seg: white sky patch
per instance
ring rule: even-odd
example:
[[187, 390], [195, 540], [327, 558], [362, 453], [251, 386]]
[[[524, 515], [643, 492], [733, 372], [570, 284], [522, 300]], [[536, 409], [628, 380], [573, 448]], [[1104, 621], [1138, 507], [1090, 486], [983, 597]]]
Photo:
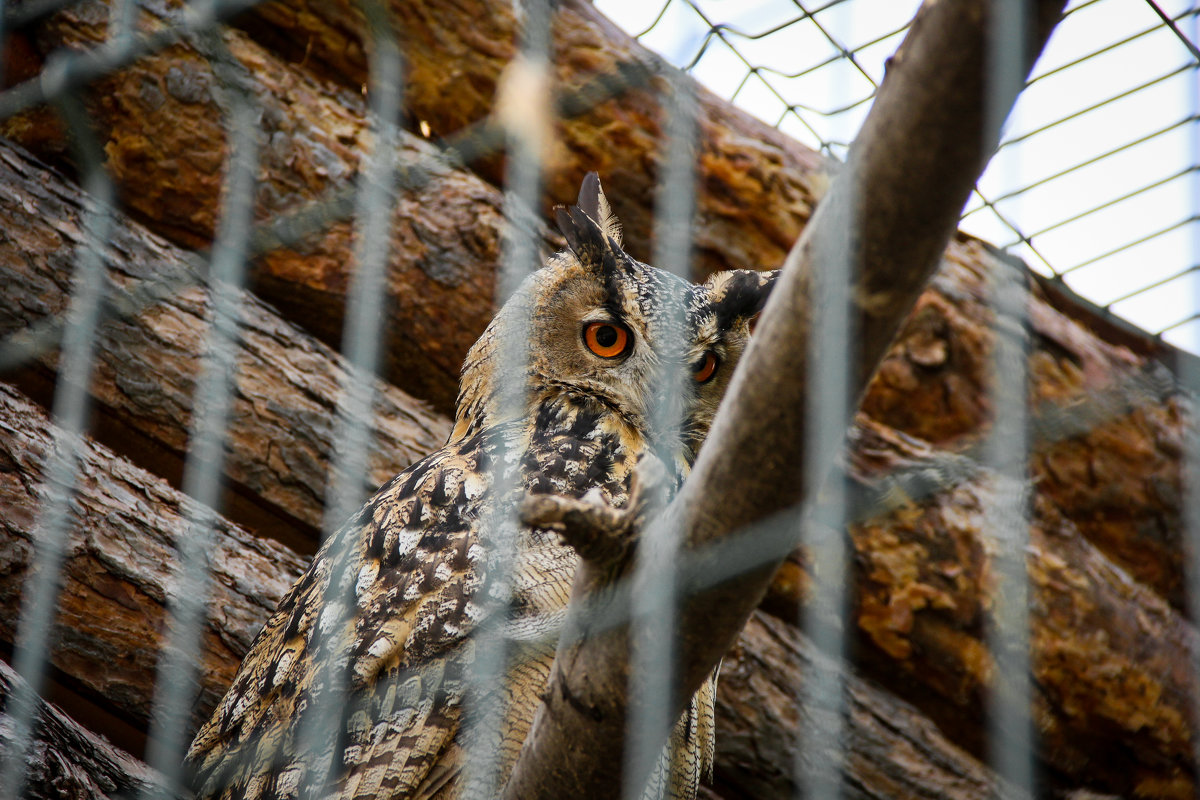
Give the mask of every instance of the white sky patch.
[[[1073, 0], [1067, 16], [1054, 33], [1008, 123], [1003, 144], [964, 210], [962, 229], [1014, 253], [1043, 275], [1061, 275], [1069, 287], [1093, 302], [1181, 346], [1200, 353], [1200, 321], [1177, 325], [1200, 312], [1200, 122], [1200, 73], [1194, 56], [1144, 0]], [[808, 145], [842, 159], [868, 111], [871, 97], [920, 0], [755, 0], [595, 0], [600, 11], [676, 65], [685, 66], [709, 89]], [[1200, 4], [1195, 0], [1155, 0], [1188, 38], [1197, 41]]]

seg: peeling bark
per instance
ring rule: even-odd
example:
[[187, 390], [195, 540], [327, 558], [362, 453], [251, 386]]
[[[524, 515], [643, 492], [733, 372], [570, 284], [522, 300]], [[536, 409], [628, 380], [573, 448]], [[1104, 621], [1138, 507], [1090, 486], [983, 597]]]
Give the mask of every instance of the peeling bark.
[[[281, 319], [274, 310], [245, 292], [225, 469], [244, 511], [238, 515], [264, 527], [261, 533], [287, 539], [294, 546], [320, 526], [323, 494], [332, 452], [333, 421], [345, 364], [333, 351]], [[194, 286], [146, 309], [134, 318], [108, 320], [99, 331], [92, 391], [100, 406], [101, 428], [117, 449], [139, 457], [151, 468], [177, 477], [187, 442], [194, 386], [202, 355], [210, 305], [207, 290]], [[82, 192], [11, 145], [0, 142], [0, 269], [6, 288], [0, 299], [0, 334], [12, 333], [65, 309], [74, 261], [84, 245]], [[370, 491], [441, 445], [449, 431], [449, 422], [395, 387], [377, 382], [367, 485]], [[190, 275], [190, 283], [201, 283], [184, 253], [126, 220], [117, 219], [106, 251], [111, 285], [117, 297], [136, 293], [155, 280]], [[42, 379], [53, 369], [55, 357], [43, 358]]]
[[[1044, 495], [1033, 498], [1027, 563], [1030, 579], [1030, 635], [1034, 690], [1033, 716], [1040, 735], [1036, 752], [1066, 782], [1126, 796], [1185, 798], [1194, 792], [1191, 739], [1197, 729], [1189, 706], [1199, 686], [1190, 655], [1200, 644], [1196, 629], [1153, 592], [1131, 580], [1080, 533]], [[984, 705], [988, 691], [1009, 692], [1007, 675], [995, 674], [983, 633], [996, 591], [993, 556], [1005, 544], [994, 539], [987, 509], [998, 495], [994, 477], [982, 472], [976, 478], [955, 481], [927, 499], [900, 501], [892, 513], [852, 525], [850, 533], [856, 555], [851, 597], [864, 670], [889, 688], [919, 705], [961, 743], [982, 754]], [[860, 429], [857, 446], [874, 454], [871, 471], [923, 462], [936, 471], [939, 457], [927, 448], [876, 426]], [[859, 462], [857, 493], [870, 481]]]

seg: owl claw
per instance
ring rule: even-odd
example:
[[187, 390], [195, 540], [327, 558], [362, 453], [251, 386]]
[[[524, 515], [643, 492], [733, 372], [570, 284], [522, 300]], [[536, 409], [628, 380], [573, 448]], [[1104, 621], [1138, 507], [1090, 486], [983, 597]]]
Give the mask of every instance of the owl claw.
[[579, 499], [550, 494], [529, 494], [522, 500], [519, 511], [522, 522], [527, 526], [553, 530], [586, 561], [601, 564], [609, 564], [621, 561], [629, 550], [634, 517], [628, 510], [613, 507], [598, 496], [586, 495]]
[[522, 522], [527, 526], [553, 530], [585, 560], [602, 566], [622, 562], [631, 551], [641, 529], [667, 502], [671, 484], [664, 465], [657, 457], [647, 456], [640, 460], [630, 478], [629, 499], [624, 507], [618, 508], [607, 502], [597, 488], [577, 499], [550, 494], [529, 494], [522, 500], [519, 511]]

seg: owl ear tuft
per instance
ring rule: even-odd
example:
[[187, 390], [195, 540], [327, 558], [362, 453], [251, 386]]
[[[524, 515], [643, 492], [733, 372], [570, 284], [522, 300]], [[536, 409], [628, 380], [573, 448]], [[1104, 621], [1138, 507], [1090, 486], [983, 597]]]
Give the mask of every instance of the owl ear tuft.
[[582, 186], [578, 205], [567, 208], [559, 207], [555, 209], [556, 220], [560, 231], [566, 240], [569, 248], [584, 267], [603, 274], [613, 274], [620, 268], [628, 271], [631, 261], [620, 247], [620, 242], [605, 231], [603, 225], [593, 214], [600, 214], [608, 206], [599, 187], [599, 182], [595, 173], [589, 173]]
[[604, 193], [596, 172], [589, 172], [583, 179], [577, 202], [578, 207], [593, 220], [598, 224], [603, 234], [612, 239], [619, 248], [623, 245], [623, 236], [622, 227]]
[[780, 270], [762, 271], [740, 269], [715, 273], [704, 284], [709, 296], [709, 302], [721, 328], [729, 330], [738, 319], [747, 319], [762, 311], [780, 274]]

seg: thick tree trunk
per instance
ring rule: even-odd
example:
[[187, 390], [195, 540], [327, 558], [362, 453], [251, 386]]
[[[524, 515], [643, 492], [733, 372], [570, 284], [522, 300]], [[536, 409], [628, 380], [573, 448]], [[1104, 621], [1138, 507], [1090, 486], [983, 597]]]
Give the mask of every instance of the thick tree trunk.
[[[346, 365], [336, 353], [280, 318], [274, 310], [245, 292], [225, 468], [232, 487], [231, 512], [264, 533], [312, 549], [313, 530], [320, 527], [324, 489], [332, 452], [333, 418]], [[187, 443], [194, 387], [203, 351], [210, 305], [208, 291], [195, 285], [152, 306], [136, 317], [108, 320], [99, 330], [92, 392], [98, 403], [99, 429], [110, 444], [156, 472], [177, 478]], [[83, 208], [83, 193], [9, 144], [0, 142], [0, 270], [6, 289], [0, 297], [0, 334], [11, 334], [66, 308], [73, 264], [86, 243], [79, 222]], [[441, 445], [449, 431], [449, 422], [398, 389], [378, 381], [368, 481], [371, 490]], [[149, 282], [170, 278], [201, 284], [188, 255], [121, 217], [116, 219], [110, 241], [108, 278], [116, 294], [127, 295], [143, 291]], [[50, 381], [55, 360], [52, 353], [22, 375], [24, 387]]]
[[[22, 796], [26, 800], [112, 800], [137, 796], [162, 785], [155, 773], [137, 760], [81, 726], [55, 706], [38, 698], [36, 702], [32, 741], [27, 751], [25, 781]], [[4, 706], [22, 680], [7, 664], [0, 663], [0, 706]], [[9, 753], [11, 729], [6, 715], [0, 712], [0, 758]], [[13, 787], [5, 787], [7, 795]]]

